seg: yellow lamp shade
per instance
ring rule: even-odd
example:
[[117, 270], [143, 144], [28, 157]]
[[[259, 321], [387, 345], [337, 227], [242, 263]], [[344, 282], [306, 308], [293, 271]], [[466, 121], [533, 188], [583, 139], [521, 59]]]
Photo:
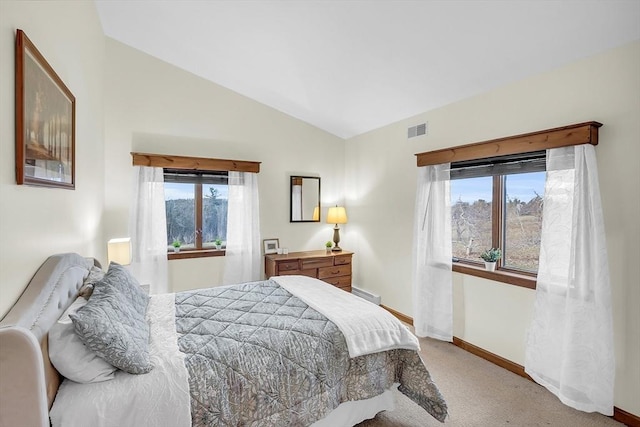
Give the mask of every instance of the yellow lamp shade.
[[108, 263], [113, 262], [117, 263], [121, 265], [127, 265], [131, 263], [131, 245], [130, 238], [116, 238], [108, 241]]
[[347, 223], [347, 216], [345, 208], [336, 206], [334, 207], [330, 207], [328, 211], [326, 223], [343, 224]]

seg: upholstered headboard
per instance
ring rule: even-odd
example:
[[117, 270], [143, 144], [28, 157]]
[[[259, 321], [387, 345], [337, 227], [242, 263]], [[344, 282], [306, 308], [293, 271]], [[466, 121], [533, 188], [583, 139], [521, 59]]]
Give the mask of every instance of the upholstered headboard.
[[35, 274], [16, 303], [0, 322], [0, 402], [0, 427], [23, 426], [49, 426], [48, 411], [54, 399], [60, 383], [60, 376], [49, 361], [47, 346], [47, 332], [66, 309], [76, 298], [79, 290], [93, 265], [101, 266], [96, 259], [82, 257], [74, 253], [51, 255], [42, 265]]

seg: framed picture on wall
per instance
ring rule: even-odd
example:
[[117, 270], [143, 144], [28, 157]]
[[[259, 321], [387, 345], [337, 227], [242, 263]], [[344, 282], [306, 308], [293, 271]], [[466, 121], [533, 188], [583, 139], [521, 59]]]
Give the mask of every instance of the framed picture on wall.
[[279, 246], [279, 239], [275, 238], [273, 239], [264, 239], [263, 241], [264, 253], [267, 254], [273, 254], [278, 252]]
[[39, 186], [75, 189], [75, 97], [23, 31], [18, 29], [16, 36], [15, 76], [16, 124], [16, 180], [19, 185], [25, 184]]

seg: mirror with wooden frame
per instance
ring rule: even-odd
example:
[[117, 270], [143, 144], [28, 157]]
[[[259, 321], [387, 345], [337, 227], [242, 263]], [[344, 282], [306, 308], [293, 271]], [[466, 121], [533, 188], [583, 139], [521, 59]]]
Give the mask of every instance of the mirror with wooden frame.
[[320, 222], [320, 208], [321, 204], [320, 195], [320, 177], [298, 176], [290, 176], [290, 222]]

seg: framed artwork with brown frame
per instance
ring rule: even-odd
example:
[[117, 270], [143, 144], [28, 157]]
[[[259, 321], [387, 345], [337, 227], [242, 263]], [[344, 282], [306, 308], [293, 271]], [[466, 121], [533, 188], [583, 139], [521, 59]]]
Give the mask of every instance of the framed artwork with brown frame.
[[75, 97], [23, 31], [18, 28], [16, 38], [15, 79], [16, 121], [16, 180], [18, 184], [75, 189]]

